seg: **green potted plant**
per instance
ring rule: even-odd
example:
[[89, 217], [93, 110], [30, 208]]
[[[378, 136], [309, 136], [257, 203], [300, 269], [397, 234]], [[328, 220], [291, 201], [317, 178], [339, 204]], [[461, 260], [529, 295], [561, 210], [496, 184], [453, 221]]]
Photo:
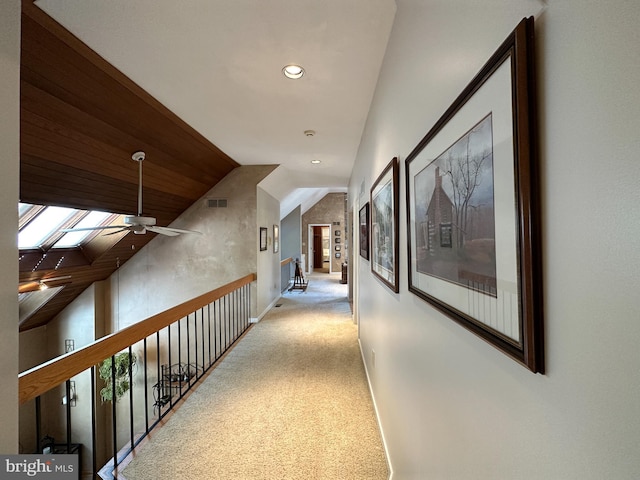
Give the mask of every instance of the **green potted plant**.
[[[119, 399], [130, 389], [130, 370], [136, 363], [137, 359], [134, 353], [131, 354], [127, 351], [116, 354], [113, 358], [115, 365], [115, 401]], [[101, 389], [100, 394], [103, 402], [113, 401], [114, 397], [114, 389], [112, 383], [112, 356], [103, 361], [99, 368], [99, 376], [105, 383], [105, 387]]]

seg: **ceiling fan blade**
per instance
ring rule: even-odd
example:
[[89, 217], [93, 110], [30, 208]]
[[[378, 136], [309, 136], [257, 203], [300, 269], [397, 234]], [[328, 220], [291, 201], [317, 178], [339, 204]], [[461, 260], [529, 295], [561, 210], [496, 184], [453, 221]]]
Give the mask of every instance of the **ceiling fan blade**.
[[77, 228], [61, 229], [60, 232], [68, 233], [71, 232], [87, 231], [100, 230], [119, 228], [121, 228], [120, 229], [128, 227], [125, 225], [108, 225], [110, 226], [95, 227]]
[[173, 231], [172, 229], [169, 229], [165, 227], [152, 226], [148, 226], [147, 225], [146, 230], [151, 232], [160, 234], [168, 236], [176, 236], [180, 235], [180, 232]]
[[124, 231], [131, 231], [131, 229], [129, 227], [125, 226], [118, 226], [119, 230], [112, 232], [103, 234], [103, 236], [114, 235], [120, 233]]
[[157, 233], [162, 233], [166, 235], [174, 236], [180, 234], [196, 234], [200, 235], [203, 233], [196, 231], [188, 230], [175, 228], [171, 227], [154, 226], [152, 227], [147, 227], [147, 230], [154, 231]]

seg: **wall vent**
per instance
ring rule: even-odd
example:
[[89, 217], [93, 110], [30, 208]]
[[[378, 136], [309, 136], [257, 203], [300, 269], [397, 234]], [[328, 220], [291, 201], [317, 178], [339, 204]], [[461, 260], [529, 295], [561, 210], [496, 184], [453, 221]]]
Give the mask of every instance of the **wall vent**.
[[212, 208], [227, 208], [228, 204], [227, 199], [207, 199], [207, 207]]

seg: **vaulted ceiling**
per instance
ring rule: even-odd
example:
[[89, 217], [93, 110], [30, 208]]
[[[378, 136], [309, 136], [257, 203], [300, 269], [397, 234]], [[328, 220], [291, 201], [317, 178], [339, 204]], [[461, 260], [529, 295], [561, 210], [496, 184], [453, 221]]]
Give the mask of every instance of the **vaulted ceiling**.
[[[282, 202], [318, 188], [346, 189], [396, 8], [393, 0], [218, 0], [177, 2], [173, 0], [105, 1], [89, 0], [23, 1], [22, 23], [21, 90], [21, 169], [20, 198], [22, 202], [105, 210], [118, 213], [136, 214], [138, 169], [130, 154], [141, 149], [148, 155], [144, 163], [144, 214], [156, 217], [158, 225], [168, 225], [239, 164], [280, 164], [281, 181], [272, 181], [272, 194]], [[45, 324], [94, 281], [105, 279], [155, 235], [125, 235], [99, 236], [80, 251], [21, 252], [20, 282], [70, 275], [63, 290], [19, 327], [23, 330]], [[286, 63], [301, 62], [307, 70], [301, 81], [286, 80], [279, 71]], [[313, 138], [303, 133], [310, 129], [317, 132]], [[320, 166], [309, 162], [320, 158]]]
[[[21, 148], [20, 197], [22, 202], [137, 214], [138, 164], [131, 159], [132, 152], [143, 150], [147, 155], [144, 166], [144, 214], [156, 217], [158, 225], [168, 225], [238, 164], [36, 7], [25, 4], [22, 18], [21, 91]], [[92, 283], [105, 278], [153, 238], [153, 234], [139, 235], [121, 235], [113, 237], [99, 236], [79, 251], [59, 250], [22, 252], [20, 263], [20, 281], [25, 282], [50, 277], [63, 277], [64, 289], [21, 326], [23, 330], [45, 323]]]

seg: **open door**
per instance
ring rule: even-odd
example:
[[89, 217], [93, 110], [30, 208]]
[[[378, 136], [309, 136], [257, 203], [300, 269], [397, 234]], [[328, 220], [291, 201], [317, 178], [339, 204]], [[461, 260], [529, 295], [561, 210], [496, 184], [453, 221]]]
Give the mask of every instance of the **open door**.
[[331, 225], [309, 225], [309, 238], [310, 236], [309, 246], [310, 250], [309, 255], [309, 268], [310, 272], [330, 273], [331, 268], [330, 255], [330, 240]]

